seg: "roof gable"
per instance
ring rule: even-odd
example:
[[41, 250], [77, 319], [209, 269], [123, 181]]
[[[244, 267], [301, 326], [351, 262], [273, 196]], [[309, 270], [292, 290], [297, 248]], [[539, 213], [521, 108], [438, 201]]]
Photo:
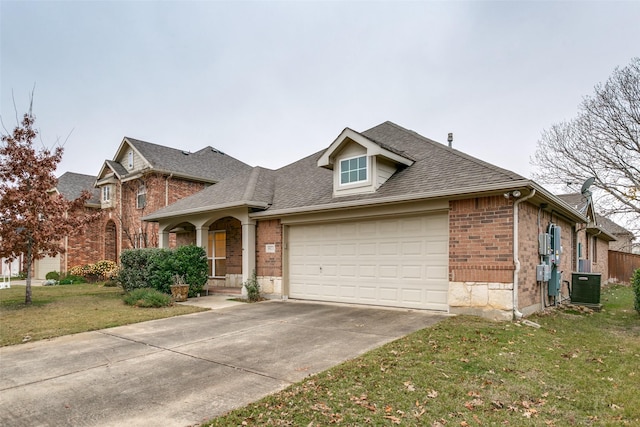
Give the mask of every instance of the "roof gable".
[[397, 152], [390, 147], [375, 141], [349, 128], [345, 128], [342, 132], [322, 154], [316, 163], [320, 167], [325, 167], [329, 169], [333, 169], [335, 158], [335, 154], [339, 152], [347, 145], [351, 143], [355, 143], [365, 148], [368, 156], [379, 156], [387, 159], [393, 162], [407, 166], [413, 165], [413, 160]]

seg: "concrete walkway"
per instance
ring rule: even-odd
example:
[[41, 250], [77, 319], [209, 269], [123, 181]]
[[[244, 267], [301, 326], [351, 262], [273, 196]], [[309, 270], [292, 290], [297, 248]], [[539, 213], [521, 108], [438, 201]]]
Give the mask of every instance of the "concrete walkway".
[[[284, 388], [291, 384], [416, 330], [433, 325], [445, 317], [434, 313], [404, 310], [391, 310], [353, 306], [296, 302], [269, 301], [257, 304], [236, 303], [231, 306], [204, 312], [67, 336], [49, 340], [0, 348], [0, 426], [193, 426]], [[198, 299], [201, 304], [208, 298], [229, 298], [213, 296]]]

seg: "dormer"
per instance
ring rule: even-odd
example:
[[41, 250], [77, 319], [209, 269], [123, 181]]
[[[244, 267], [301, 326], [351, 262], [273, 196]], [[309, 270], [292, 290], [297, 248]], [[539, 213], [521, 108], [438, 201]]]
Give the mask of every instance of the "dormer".
[[335, 197], [358, 194], [373, 193], [399, 169], [412, 165], [414, 161], [388, 147], [374, 141], [347, 127], [327, 149], [318, 160], [317, 165], [333, 171], [333, 196]]

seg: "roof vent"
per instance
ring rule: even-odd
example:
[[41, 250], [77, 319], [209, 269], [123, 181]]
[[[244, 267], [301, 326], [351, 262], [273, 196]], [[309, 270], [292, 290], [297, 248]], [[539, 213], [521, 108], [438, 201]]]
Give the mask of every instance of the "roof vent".
[[190, 155], [191, 153], [187, 151], [184, 151], [183, 149], [182, 154], [186, 155]]
[[223, 155], [225, 155], [225, 153], [215, 148], [212, 148], [212, 152], [217, 153]]
[[448, 133], [448, 139], [447, 137], [448, 143], [449, 148], [452, 148], [453, 137], [453, 133]]

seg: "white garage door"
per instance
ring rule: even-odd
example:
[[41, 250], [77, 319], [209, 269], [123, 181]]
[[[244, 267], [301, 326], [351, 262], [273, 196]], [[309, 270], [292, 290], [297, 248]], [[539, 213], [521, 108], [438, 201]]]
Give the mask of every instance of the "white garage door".
[[446, 213], [362, 221], [289, 226], [289, 296], [292, 298], [439, 310], [448, 310], [447, 300], [448, 288], [448, 217]]
[[60, 255], [56, 255], [55, 257], [46, 256], [43, 258], [36, 261], [35, 278], [44, 280], [47, 273], [53, 271], [60, 272]]

